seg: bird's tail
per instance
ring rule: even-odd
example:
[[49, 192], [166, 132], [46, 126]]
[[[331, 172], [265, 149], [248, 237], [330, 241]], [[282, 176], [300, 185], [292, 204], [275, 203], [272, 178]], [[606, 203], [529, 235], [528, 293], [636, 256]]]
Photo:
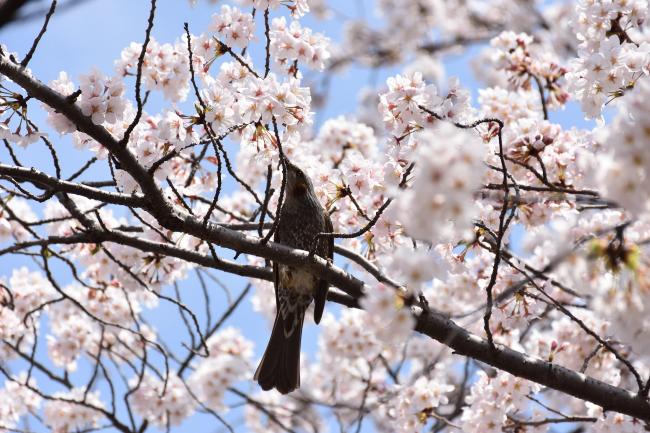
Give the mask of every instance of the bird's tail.
[[287, 336], [285, 330], [285, 324], [281, 314], [277, 313], [269, 342], [261, 361], [255, 373], [254, 378], [264, 391], [276, 388], [281, 394], [286, 394], [296, 389], [300, 386], [300, 359], [301, 337], [304, 318], [304, 310], [298, 319], [297, 328]]

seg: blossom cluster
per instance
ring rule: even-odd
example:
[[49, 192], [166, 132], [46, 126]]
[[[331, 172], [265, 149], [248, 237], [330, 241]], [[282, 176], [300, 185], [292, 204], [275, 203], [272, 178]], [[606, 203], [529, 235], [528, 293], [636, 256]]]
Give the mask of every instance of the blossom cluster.
[[468, 433], [477, 432], [500, 432], [507, 423], [508, 415], [524, 411], [527, 405], [526, 396], [539, 390], [539, 386], [507, 373], [497, 373], [496, 377], [491, 377], [481, 370], [478, 374], [478, 379], [472, 386], [470, 392], [466, 399], [468, 406], [464, 408], [461, 419], [463, 431]]
[[135, 412], [160, 428], [178, 425], [194, 412], [196, 404], [186, 384], [175, 373], [170, 372], [168, 376], [162, 377], [156, 377], [147, 373], [141, 380], [136, 377], [132, 379], [130, 385], [135, 391], [130, 395]]
[[[21, 133], [20, 125], [16, 130], [12, 130], [7, 121], [0, 122], [0, 139], [13, 143], [15, 143], [24, 148], [25, 148], [39, 140], [41, 138], [47, 135], [32, 129], [28, 124], [25, 128], [25, 132]], [[5, 103], [0, 97], [0, 105]], [[0, 114], [2, 114], [1, 109]]]
[[[307, 372], [308, 382], [314, 385], [308, 387], [307, 392], [318, 400], [331, 403], [342, 402], [349, 408], [359, 407], [364, 400], [371, 407], [386, 391], [386, 373], [384, 369], [375, 367], [381, 355], [391, 360], [395, 358], [393, 345], [387, 345], [378, 339], [374, 330], [365, 327], [369, 314], [361, 311], [348, 310], [343, 312], [336, 318], [327, 312], [321, 320], [322, 331], [319, 337], [315, 363], [311, 363]], [[338, 413], [350, 425], [356, 418], [357, 414], [355, 410], [346, 409]]]
[[212, 23], [207, 30], [217, 33], [225, 44], [230, 47], [235, 46], [241, 48], [245, 48], [250, 41], [254, 39], [255, 29], [255, 24], [252, 15], [241, 11], [238, 8], [227, 5], [222, 5], [220, 13], [212, 16]]
[[38, 410], [42, 402], [42, 398], [32, 390], [37, 389], [37, 382], [33, 377], [28, 380], [26, 372], [22, 372], [17, 376], [7, 380], [0, 392], [0, 401], [4, 402], [0, 406], [0, 422], [2, 422], [2, 429], [10, 430], [16, 428], [21, 418], [29, 413], [33, 413]]
[[251, 397], [262, 406], [266, 410], [261, 410], [253, 405], [247, 405], [245, 412], [245, 417], [246, 427], [255, 433], [283, 433], [288, 427], [297, 431], [303, 431], [311, 429], [321, 430], [327, 426], [320, 417], [317, 411], [310, 405], [305, 406], [295, 399], [290, 396], [281, 394], [274, 390], [267, 392], [259, 392]]
[[[43, 104], [44, 109], [48, 112], [47, 121], [55, 130], [61, 134], [73, 133], [76, 129], [76, 126], [63, 114], [51, 109], [47, 105]], [[58, 77], [58, 78], [50, 82], [50, 87], [61, 94], [67, 96], [74, 95], [75, 87], [65, 71], [60, 71]], [[100, 120], [99, 116], [95, 119]]]
[[[108, 78], [100, 70], [93, 70], [89, 74], [80, 76], [80, 93], [75, 100], [83, 113], [91, 118], [94, 124], [106, 126], [111, 132], [124, 131], [133, 114], [132, 105], [123, 97], [124, 91], [124, 83], [121, 78], [116, 76]], [[55, 130], [61, 134], [73, 133], [75, 144], [79, 148], [88, 147], [97, 152], [102, 156], [106, 156], [106, 151], [103, 147], [86, 135], [80, 132], [76, 132], [76, 127], [66, 116], [47, 106], [43, 105], [48, 113], [47, 121]], [[74, 95], [75, 86], [66, 73], [61, 71], [57, 79], [50, 83], [51, 87], [58, 92], [67, 97]]]
[[[71, 300], [58, 302], [50, 306], [48, 315], [51, 320], [51, 333], [47, 339], [48, 353], [54, 364], [72, 372], [76, 370], [81, 356], [96, 357], [103, 349], [108, 348], [122, 360], [127, 361], [142, 356], [148, 345], [156, 340], [155, 331], [144, 324], [139, 331], [129, 329], [141, 307], [135, 300], [131, 300], [121, 289], [112, 288], [102, 291], [70, 285], [63, 290]], [[124, 321], [116, 322], [108, 320], [113, 318]], [[102, 324], [108, 325], [102, 330]], [[135, 307], [135, 312], [130, 311]]]
[[447, 124], [441, 124], [437, 128], [424, 130], [415, 138], [419, 143], [413, 157], [417, 164], [415, 168], [411, 187], [403, 191], [398, 188], [393, 194], [398, 197], [395, 210], [407, 233], [416, 239], [426, 241], [437, 241], [450, 240], [454, 235], [472, 229], [472, 216], [476, 214], [476, 207], [473, 198], [476, 191], [481, 185], [485, 171], [484, 160], [485, 149], [476, 134], [457, 129]]
[[573, 26], [579, 40], [578, 57], [570, 62], [570, 72], [567, 76], [570, 86], [570, 90], [580, 103], [586, 116], [590, 118], [600, 117], [603, 106], [610, 100], [620, 96], [628, 89], [648, 75], [648, 66], [650, 62], [650, 46], [640, 31], [648, 14], [648, 4], [646, 0], [623, 1], [598, 1], [580, 0], [577, 6]]
[[271, 54], [278, 63], [291, 71], [293, 61], [297, 61], [301, 64], [306, 64], [309, 68], [320, 70], [324, 69], [325, 63], [330, 56], [328, 49], [328, 39], [321, 34], [313, 34], [309, 28], [303, 28], [298, 21], [293, 20], [289, 26], [284, 17], [273, 19], [269, 33], [270, 39], [270, 50]]
[[414, 321], [410, 309], [404, 307], [404, 303], [403, 299], [395, 289], [382, 284], [377, 284], [360, 302], [362, 307], [365, 309], [369, 316], [366, 320], [367, 330], [373, 333], [379, 340], [393, 344], [401, 342], [408, 336], [414, 325]]
[[413, 384], [406, 386], [398, 387], [398, 392], [393, 401], [394, 407], [389, 409], [387, 415], [392, 419], [390, 425], [394, 427], [396, 432], [405, 433], [419, 430], [421, 426], [433, 410], [448, 403], [448, 399], [447, 394], [454, 390], [454, 386], [444, 383], [443, 378], [437, 377], [430, 379], [424, 376], [420, 376]]
[[30, 272], [27, 267], [21, 267], [13, 270], [11, 276], [7, 282], [0, 280], [0, 338], [4, 343], [0, 348], [0, 360], [7, 361], [13, 359], [26, 352], [40, 331], [40, 318], [47, 303], [56, 298], [56, 292], [48, 280], [40, 272]]
[[252, 373], [250, 363], [253, 352], [253, 344], [243, 336], [237, 328], [225, 328], [206, 341], [209, 354], [200, 364], [189, 379], [189, 383], [196, 395], [203, 404], [213, 410], [221, 412], [228, 410], [223, 401], [226, 390], [236, 382], [240, 380], [248, 379]]
[[[154, 38], [150, 39], [142, 65], [142, 81], [146, 89], [162, 91], [165, 98], [172, 102], [178, 102], [186, 99], [189, 91], [189, 85], [190, 75], [187, 42], [181, 41], [174, 44], [165, 43], [161, 44]], [[136, 76], [142, 45], [134, 42], [122, 51], [120, 59], [115, 62], [115, 69], [121, 77]]]
[[124, 89], [124, 82], [118, 77], [106, 78], [102, 72], [95, 70], [87, 75], [80, 76], [80, 87], [81, 93], [77, 102], [83, 114], [90, 117], [94, 123], [100, 125], [106, 123], [113, 124], [122, 119], [125, 109], [126, 103], [123, 97]]
[[645, 80], [640, 80], [637, 84], [634, 92], [624, 97], [621, 102], [622, 106], [622, 111], [613, 121], [610, 128], [600, 131], [599, 140], [603, 143], [604, 151], [598, 159], [601, 163], [600, 182], [605, 195], [615, 200], [627, 210], [636, 215], [647, 212], [648, 194], [648, 184], [650, 180], [650, 157], [647, 151], [648, 136], [650, 129], [650, 124], [647, 114], [647, 99], [650, 94], [650, 84]]
[[436, 86], [431, 84], [425, 84], [421, 73], [414, 73], [409, 76], [398, 75], [387, 79], [388, 92], [380, 94], [379, 110], [388, 130], [398, 138], [417, 129], [431, 124], [438, 118], [461, 121], [470, 116], [471, 112], [469, 105], [469, 93], [464, 89], [460, 88], [456, 80], [450, 80], [446, 95], [440, 95]]
[[88, 428], [95, 428], [99, 426], [99, 422], [103, 417], [102, 413], [96, 409], [105, 409], [104, 405], [98, 392], [87, 392], [82, 388], [75, 388], [70, 391], [55, 393], [52, 400], [46, 402], [43, 408], [44, 422], [54, 433], [67, 433], [71, 431], [80, 430]]
[[[648, 263], [643, 254], [645, 246], [639, 245], [649, 234], [648, 217], [644, 216], [627, 228], [619, 252], [614, 254], [610, 246], [618, 244], [612, 228], [628, 221], [626, 212], [619, 210], [610, 210], [589, 214], [577, 220], [575, 210], [566, 209], [557, 211], [551, 224], [530, 229], [525, 241], [533, 256], [527, 261], [538, 268], [544, 266], [555, 256], [563, 252], [554, 239], [558, 237], [577, 242], [592, 233], [605, 233], [601, 237], [589, 243], [581, 250], [570, 255], [568, 263], [559, 265], [553, 273], [555, 278], [562, 281], [582, 296], [591, 298], [592, 315], [579, 311], [574, 313], [594, 331], [603, 335], [616, 335], [617, 339], [635, 347], [635, 356], [644, 361], [648, 355], [644, 341], [649, 324], [644, 314], [650, 302], [647, 290], [648, 275], [647, 270]], [[551, 352], [552, 339], [556, 339], [558, 347], [562, 347], [563, 340], [569, 342], [572, 349], [561, 349], [570, 353], [554, 356], [560, 361], [589, 353], [595, 349], [595, 341], [580, 335], [581, 331], [571, 321], [555, 318], [552, 335], [544, 344], [547, 349], [539, 352], [539, 356], [546, 358]], [[587, 370], [591, 374], [614, 383], [618, 382], [619, 372], [612, 368], [612, 355], [606, 351], [599, 351], [588, 368], [601, 364], [596, 371]], [[550, 285], [546, 290], [556, 298], [568, 301], [576, 298]], [[567, 366], [576, 367], [575, 363]]]
[[15, 197], [5, 201], [3, 207], [0, 208], [0, 241], [4, 242], [9, 239], [14, 239], [18, 241], [25, 241], [30, 237], [30, 233], [21, 222], [31, 222], [36, 221], [36, 215], [31, 208], [28, 202], [21, 198]]
[[239, 91], [242, 96], [240, 110], [243, 122], [247, 123], [260, 121], [264, 123], [271, 122], [274, 117], [289, 128], [302, 128], [309, 124], [313, 113], [310, 112], [311, 95], [307, 88], [301, 87], [299, 79], [279, 80], [275, 74], [270, 74], [266, 79], [250, 77]]
[[[25, 117], [27, 110], [27, 101], [29, 100], [19, 93], [16, 93], [8, 89], [4, 84], [8, 81], [4, 75], [0, 75], [0, 140], [5, 140], [9, 143], [14, 143], [24, 148], [36, 142], [42, 138], [47, 137], [47, 133], [40, 131], [33, 122], [28, 121]], [[17, 62], [20, 57], [17, 53], [9, 51], [6, 45], [0, 43], [0, 59], [13, 62]], [[26, 70], [31, 73], [29, 69]]]
[[506, 71], [509, 86], [512, 90], [522, 88], [527, 90], [531, 88], [531, 80], [538, 81], [535, 85], [549, 92], [545, 96], [546, 101], [551, 108], [564, 105], [569, 97], [569, 95], [558, 82], [568, 71], [558, 64], [558, 59], [553, 55], [551, 50], [546, 49], [535, 43], [530, 35], [523, 33], [517, 34], [511, 31], [506, 31], [491, 40], [491, 45], [494, 50], [492, 54], [492, 60], [497, 71], [502, 70]]
[[502, 87], [486, 87], [479, 90], [478, 102], [481, 108], [481, 111], [484, 116], [490, 118], [497, 118], [501, 120], [506, 124], [509, 124], [516, 120], [523, 119], [532, 119], [541, 118], [542, 114], [540, 100], [537, 94], [521, 90], [517, 91], [512, 91]]

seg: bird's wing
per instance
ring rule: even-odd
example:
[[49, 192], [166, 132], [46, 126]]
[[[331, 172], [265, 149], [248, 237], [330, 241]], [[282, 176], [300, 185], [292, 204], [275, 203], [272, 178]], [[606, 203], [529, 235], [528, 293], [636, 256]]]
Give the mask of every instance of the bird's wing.
[[279, 275], [278, 266], [274, 261], [272, 266], [273, 272], [273, 280], [274, 288], [276, 303], [276, 308], [278, 308], [279, 304], [278, 289], [279, 279], [278, 281]]
[[[279, 271], [278, 264], [274, 261], [272, 262], [273, 278], [273, 282], [275, 295], [276, 305], [276, 311], [279, 312], [279, 304], [280, 306], [278, 292], [279, 285]], [[273, 240], [275, 242], [279, 242], [278, 235], [278, 230], [276, 229]]]
[[[315, 323], [319, 323], [322, 317], [327, 296], [329, 284], [326, 280], [322, 279], [318, 283], [317, 291], [314, 297], [315, 304], [314, 317]], [[324, 249], [319, 248], [319, 256], [327, 259], [332, 262], [333, 258], [334, 246], [334, 237], [327, 237], [322, 241], [326, 244]], [[325, 228], [326, 232], [333, 232], [333, 225], [330, 217], [326, 210], [324, 211], [325, 219]]]

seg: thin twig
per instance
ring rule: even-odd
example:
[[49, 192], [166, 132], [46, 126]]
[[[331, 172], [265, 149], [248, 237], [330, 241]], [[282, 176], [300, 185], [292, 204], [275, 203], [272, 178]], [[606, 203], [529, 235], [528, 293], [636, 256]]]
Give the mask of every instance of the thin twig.
[[50, 8], [45, 17], [45, 20], [41, 29], [39, 33], [35, 39], [29, 51], [21, 62], [21, 67], [27, 67], [27, 66], [35, 52], [40, 41], [43, 36], [47, 30], [49, 22], [55, 11], [57, 3], [57, 0], [52, 0]]
[[131, 134], [139, 122], [143, 111], [143, 102], [141, 96], [141, 89], [142, 71], [144, 60], [149, 42], [151, 37], [151, 32], [153, 28], [156, 6], [156, 0], [150, 0], [151, 4], [145, 37], [138, 60], [135, 87], [135, 96], [137, 104], [137, 109], [135, 117], [129, 126], [128, 126], [120, 143], [123, 147], [127, 145]]

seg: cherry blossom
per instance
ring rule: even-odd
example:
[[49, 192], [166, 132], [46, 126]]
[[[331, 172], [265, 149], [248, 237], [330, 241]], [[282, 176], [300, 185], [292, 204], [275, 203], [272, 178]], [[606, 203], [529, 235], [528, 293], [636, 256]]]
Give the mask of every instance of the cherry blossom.
[[4, 403], [0, 408], [0, 419], [3, 423], [2, 429], [9, 429], [16, 428], [21, 417], [38, 410], [42, 402], [42, 398], [37, 393], [33, 391], [37, 386], [37, 381], [33, 378], [27, 379], [27, 372], [22, 372], [13, 380], [7, 381], [2, 389], [0, 389], [0, 397]]
[[178, 424], [194, 412], [196, 403], [187, 389], [185, 384], [174, 373], [165, 378], [157, 378], [150, 375], [145, 375], [140, 384], [138, 377], [131, 379], [132, 385], [139, 384], [136, 390], [131, 396], [134, 408], [137, 413], [146, 418], [156, 425], [162, 428], [166, 426], [174, 426]]
[[328, 49], [328, 39], [320, 34], [312, 34], [311, 30], [307, 28], [303, 29], [298, 21], [294, 21], [288, 26], [284, 17], [273, 19], [270, 35], [271, 44], [270, 48], [272, 54], [278, 63], [291, 71], [292, 65], [288, 62], [295, 61], [304, 64], [313, 69], [317, 69], [322, 70], [325, 66], [325, 62], [330, 56]]
[[113, 124], [122, 118], [124, 113], [125, 103], [122, 97], [124, 90], [124, 84], [120, 78], [115, 77], [108, 79], [100, 72], [95, 70], [89, 74], [80, 76], [80, 84], [81, 94], [78, 100], [79, 107], [84, 114], [91, 117], [92, 121], [97, 124], [108, 123]]
[[[143, 82], [146, 89], [162, 91], [165, 98], [174, 102], [185, 100], [189, 91], [188, 83], [190, 76], [186, 46], [185, 42], [178, 42], [174, 44], [167, 43], [161, 44], [152, 38], [147, 50], [146, 61], [143, 65]], [[132, 42], [129, 47], [125, 48], [122, 52], [119, 60], [115, 62], [116, 71], [122, 76], [135, 75], [142, 45]]]
[[[437, 240], [448, 239], [451, 233], [461, 233], [471, 227], [471, 218], [475, 212], [472, 197], [481, 182], [484, 167], [481, 155], [485, 152], [480, 140], [470, 132], [459, 131], [443, 123], [434, 133], [428, 130], [422, 132], [425, 143], [419, 145], [415, 157], [419, 164], [416, 168], [412, 188], [398, 194], [399, 218], [403, 223], [407, 233], [419, 240]], [[431, 197], [426, 202], [422, 197]]]
[[45, 402], [43, 406], [44, 420], [46, 424], [53, 432], [62, 433], [87, 428], [98, 427], [101, 414], [95, 408], [103, 409], [104, 407], [98, 392], [91, 392], [87, 393], [81, 388], [75, 388], [69, 392], [62, 392], [54, 395], [55, 399]]
[[491, 44], [494, 49], [492, 60], [497, 70], [505, 70], [507, 74], [508, 86], [513, 89], [522, 89], [530, 90], [532, 86], [531, 81], [535, 81], [534, 85], [543, 93], [546, 88], [549, 92], [545, 97], [545, 103], [552, 107], [563, 106], [569, 97], [568, 92], [563, 89], [561, 80], [568, 71], [559, 65], [559, 60], [543, 47], [534, 43], [533, 38], [525, 33], [504, 32], [491, 40]]
[[223, 43], [229, 46], [236, 46], [243, 49], [254, 38], [255, 28], [253, 17], [249, 14], [243, 13], [236, 7], [231, 7], [227, 5], [222, 5], [220, 13], [212, 16], [213, 21], [208, 30], [216, 33], [223, 39]]
[[638, 44], [633, 41], [644, 22], [647, 12], [648, 5], [645, 0], [629, 2], [601, 2], [579, 1], [576, 8], [573, 26], [579, 40], [578, 57], [571, 62], [571, 71], [567, 78], [570, 84], [570, 89], [580, 102], [585, 115], [590, 118], [600, 117], [604, 103], [624, 93], [626, 88], [634, 86], [637, 81], [647, 74], [648, 54], [648, 47], [646, 43]]
[[190, 126], [186, 126], [184, 120], [175, 112], [168, 111], [158, 126], [160, 139], [172, 145], [173, 148], [177, 150], [184, 150], [184, 148], [195, 141], [197, 137]]
[[[47, 105], [44, 104], [44, 109], [48, 111], [48, 117], [47, 119], [54, 129], [63, 134], [74, 132], [76, 129], [75, 125], [63, 115], [53, 110], [49, 109]], [[58, 78], [50, 83], [51, 87], [58, 92], [67, 96], [72, 94], [75, 90], [74, 84], [72, 82], [65, 71], [61, 71]]]
[[249, 377], [251, 368], [249, 364], [252, 353], [252, 343], [245, 339], [237, 329], [227, 328], [209, 339], [206, 343], [210, 354], [200, 365], [193, 374], [189, 381], [197, 396], [208, 407], [217, 411], [225, 411], [226, 407], [223, 401], [227, 388], [237, 381]]
[[646, 200], [639, 200], [639, 196], [645, 196], [650, 172], [650, 162], [645, 152], [644, 144], [647, 136], [647, 117], [643, 115], [645, 108], [645, 99], [650, 91], [650, 84], [645, 80], [641, 80], [637, 85], [637, 91], [622, 99], [621, 113], [615, 119], [608, 134], [602, 131], [599, 138], [605, 145], [606, 152], [601, 157], [602, 165], [600, 177], [607, 196], [615, 199], [628, 210], [636, 214], [646, 211]]
[[503, 373], [491, 378], [483, 372], [479, 372], [477, 382], [472, 386], [470, 395], [467, 396], [466, 400], [469, 406], [465, 408], [461, 419], [463, 430], [469, 432], [479, 431], [492, 432], [500, 432], [506, 423], [508, 414], [523, 410], [526, 404], [526, 400], [522, 398], [530, 392], [534, 392], [538, 389], [535, 385], [513, 376]]
[[404, 305], [404, 297], [385, 285], [379, 284], [365, 297], [361, 301], [362, 306], [367, 310], [370, 317], [366, 320], [368, 328], [377, 338], [388, 343], [396, 343], [402, 341], [410, 332], [414, 325], [414, 321], [408, 309]]

